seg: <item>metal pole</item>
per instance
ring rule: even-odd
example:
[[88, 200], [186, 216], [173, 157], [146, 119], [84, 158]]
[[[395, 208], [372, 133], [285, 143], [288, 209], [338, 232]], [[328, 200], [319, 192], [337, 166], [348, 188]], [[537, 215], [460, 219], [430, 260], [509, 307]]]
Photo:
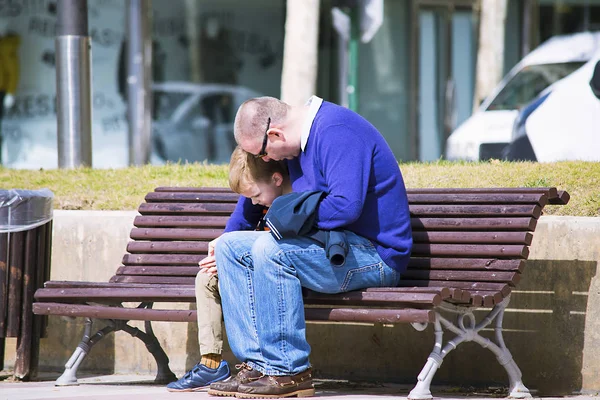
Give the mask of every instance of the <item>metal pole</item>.
[[147, 0], [128, 0], [127, 7], [127, 81], [129, 140], [129, 165], [140, 165], [150, 162], [151, 124], [151, 56], [152, 46], [149, 27], [150, 23], [151, 2]]
[[359, 108], [358, 74], [359, 74], [359, 49], [360, 31], [359, 8], [357, 6], [350, 8], [350, 16], [351, 26], [349, 46], [349, 59], [348, 82], [347, 88], [349, 109], [358, 112]]
[[90, 40], [88, 33], [87, 0], [58, 0], [57, 7], [58, 18], [57, 35], [55, 40], [56, 54], [57, 120], [58, 164], [59, 168], [75, 168], [81, 166], [92, 166], [91, 105]]
[[532, 15], [532, 11], [533, 5], [531, 0], [525, 0], [523, 3], [523, 24], [522, 29], [521, 52], [521, 58], [529, 54], [531, 47], [531, 37]]

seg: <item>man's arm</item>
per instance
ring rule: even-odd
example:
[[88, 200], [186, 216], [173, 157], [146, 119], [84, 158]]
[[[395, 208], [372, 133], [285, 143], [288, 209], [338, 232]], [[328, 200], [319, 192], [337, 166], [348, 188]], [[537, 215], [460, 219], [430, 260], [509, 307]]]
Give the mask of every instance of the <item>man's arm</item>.
[[327, 185], [328, 194], [324, 198], [319, 205], [317, 227], [321, 229], [331, 230], [347, 226], [358, 219], [362, 213], [370, 178], [373, 152], [373, 145], [365, 142], [359, 133], [344, 125], [336, 125], [329, 128], [327, 135], [327, 141], [322, 142], [317, 155], [319, 164]]

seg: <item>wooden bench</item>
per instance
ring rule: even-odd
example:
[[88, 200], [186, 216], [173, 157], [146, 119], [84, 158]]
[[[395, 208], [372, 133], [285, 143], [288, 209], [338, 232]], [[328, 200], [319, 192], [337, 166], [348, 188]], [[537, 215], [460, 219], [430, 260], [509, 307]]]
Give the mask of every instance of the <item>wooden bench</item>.
[[[445, 356], [461, 342], [474, 341], [491, 350], [508, 373], [510, 393], [514, 397], [531, 397], [521, 380], [521, 373], [502, 339], [502, 319], [512, 291], [522, 276], [536, 224], [546, 204], [567, 204], [570, 195], [552, 188], [495, 188], [491, 189], [414, 189], [408, 191], [414, 239], [414, 246], [408, 270], [403, 274], [399, 287], [374, 288], [334, 295], [328, 295], [308, 291], [305, 296], [305, 315], [307, 320], [351, 322], [394, 323], [410, 323], [418, 330], [424, 330], [429, 323], [434, 325], [435, 343], [415, 386], [408, 397], [414, 399], [431, 398], [430, 383]], [[126, 253], [114, 276], [107, 283], [50, 281], [35, 293], [34, 314], [86, 317], [85, 337], [69, 361], [57, 384], [76, 384], [76, 369], [94, 344], [111, 332], [121, 329], [144, 341], [158, 363], [156, 382], [167, 382], [176, 379], [168, 365], [168, 358], [152, 331], [151, 321], [196, 322], [196, 312], [192, 310], [153, 309], [153, 302], [195, 302], [194, 282], [198, 269], [197, 263], [206, 255], [208, 242], [221, 234], [239, 196], [222, 188], [175, 188], [161, 187], [147, 195], [135, 220]], [[495, 322], [496, 344], [481, 336], [478, 332]], [[106, 320], [109, 324], [93, 336], [91, 330], [92, 319]], [[145, 320], [145, 332], [126, 324], [129, 320]], [[489, 310], [486, 317], [477, 323], [473, 311], [481, 308]], [[137, 308], [123, 307], [123, 302], [138, 302]], [[443, 329], [455, 336], [443, 342]]]

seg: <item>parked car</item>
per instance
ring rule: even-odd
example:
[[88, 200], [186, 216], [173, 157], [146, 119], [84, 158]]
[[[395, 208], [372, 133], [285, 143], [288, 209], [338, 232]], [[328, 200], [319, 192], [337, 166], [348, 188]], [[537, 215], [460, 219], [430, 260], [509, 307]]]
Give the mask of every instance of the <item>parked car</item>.
[[192, 162], [197, 161], [228, 162], [235, 145], [233, 134], [233, 123], [236, 111], [241, 104], [248, 99], [261, 96], [259, 92], [240, 86], [221, 84], [195, 84], [187, 82], [167, 82], [153, 85], [153, 101], [154, 105], [152, 134], [153, 150], [153, 163], [185, 161]]
[[595, 57], [576, 72], [552, 86], [550, 90], [522, 110], [514, 127], [512, 140], [503, 152], [503, 158], [509, 160], [515, 160], [548, 162], [566, 160], [600, 161], [600, 100], [595, 96], [593, 75], [595, 68], [600, 68], [600, 50]]
[[501, 152], [511, 140], [513, 127], [519, 110], [537, 98], [545, 89], [568, 76], [588, 62], [600, 46], [600, 32], [586, 32], [569, 35], [556, 36], [543, 43], [520, 61], [499, 84], [492, 93], [481, 105], [477, 111], [451, 134], [446, 143], [446, 157], [451, 160], [461, 159], [474, 161], [501, 157]]
[[590, 81], [590, 86], [595, 96], [600, 100], [600, 62], [599, 60], [596, 64], [592, 78]]

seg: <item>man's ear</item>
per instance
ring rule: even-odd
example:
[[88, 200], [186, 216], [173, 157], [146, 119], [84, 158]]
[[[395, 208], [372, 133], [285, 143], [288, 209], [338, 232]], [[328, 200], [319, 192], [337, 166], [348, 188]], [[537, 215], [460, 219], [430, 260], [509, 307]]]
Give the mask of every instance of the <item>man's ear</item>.
[[272, 182], [278, 187], [282, 185], [283, 183], [283, 178], [282, 174], [278, 172], [274, 172], [271, 179], [272, 179]]
[[283, 130], [280, 130], [282, 129], [275, 127], [273, 127], [268, 130], [268, 135], [272, 135], [276, 137], [280, 140], [286, 141], [285, 140], [285, 136]]

